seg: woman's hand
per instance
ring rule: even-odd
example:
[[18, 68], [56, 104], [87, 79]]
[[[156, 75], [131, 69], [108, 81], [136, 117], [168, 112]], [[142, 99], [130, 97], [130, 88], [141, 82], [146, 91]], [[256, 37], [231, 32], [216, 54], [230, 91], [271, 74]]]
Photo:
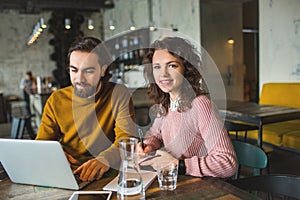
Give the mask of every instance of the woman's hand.
[[137, 151], [136, 151], [137, 153], [142, 155], [143, 154], [147, 154], [153, 151], [154, 151], [154, 150], [153, 146], [145, 144], [144, 145], [144, 149], [142, 143], [138, 143], [137, 147]]
[[148, 160], [144, 161], [139, 164], [142, 166], [149, 166], [149, 165], [153, 167], [156, 171], [158, 167], [157, 164], [159, 163], [166, 162], [170, 163], [175, 162], [173, 163], [178, 163], [178, 160], [175, 158], [169, 153], [165, 151], [159, 150], [157, 150], [155, 155], [156, 156]]
[[149, 155], [149, 153], [153, 152], [154, 150], [153, 146], [145, 144], [144, 145], [143, 147], [142, 143], [138, 143], [136, 151], [137, 155], [138, 163], [139, 163]]

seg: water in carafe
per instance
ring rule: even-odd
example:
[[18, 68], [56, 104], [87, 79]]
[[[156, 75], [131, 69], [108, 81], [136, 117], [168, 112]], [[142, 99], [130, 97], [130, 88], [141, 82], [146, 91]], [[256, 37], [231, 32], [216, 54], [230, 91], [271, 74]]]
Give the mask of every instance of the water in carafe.
[[119, 173], [118, 186], [118, 190], [117, 195], [119, 200], [144, 200], [145, 198], [145, 193], [142, 182], [142, 178], [141, 178], [139, 166], [136, 161], [137, 157], [137, 154], [135, 153], [138, 141], [136, 138], [125, 138], [119, 140], [119, 145], [120, 153], [122, 160], [122, 161]]

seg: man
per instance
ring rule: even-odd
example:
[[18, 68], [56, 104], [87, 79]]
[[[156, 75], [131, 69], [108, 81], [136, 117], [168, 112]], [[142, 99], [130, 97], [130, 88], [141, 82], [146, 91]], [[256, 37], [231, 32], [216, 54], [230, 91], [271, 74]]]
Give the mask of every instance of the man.
[[131, 134], [135, 136], [135, 128], [133, 104], [127, 88], [122, 85], [117, 85], [108, 81], [109, 78], [108, 67], [111, 62], [109, 55], [105, 47], [101, 41], [95, 38], [90, 37], [86, 37], [72, 44], [68, 53], [70, 78], [72, 86], [57, 90], [48, 99], [44, 109], [39, 130], [36, 139], [41, 140], [56, 140], [60, 142], [72, 167], [75, 168], [74, 173], [79, 174], [82, 181], [98, 179], [111, 167], [116, 167], [120, 159], [118, 147], [118, 140]]

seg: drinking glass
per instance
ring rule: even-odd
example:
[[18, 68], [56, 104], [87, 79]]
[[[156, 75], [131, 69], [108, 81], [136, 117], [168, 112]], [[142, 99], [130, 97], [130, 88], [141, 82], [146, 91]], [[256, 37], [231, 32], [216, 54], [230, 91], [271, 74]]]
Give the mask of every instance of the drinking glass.
[[159, 163], [157, 166], [157, 174], [159, 186], [161, 190], [166, 190], [171, 191], [176, 189], [178, 172], [178, 163], [174, 162], [168, 163], [166, 163], [162, 162], [164, 163]]

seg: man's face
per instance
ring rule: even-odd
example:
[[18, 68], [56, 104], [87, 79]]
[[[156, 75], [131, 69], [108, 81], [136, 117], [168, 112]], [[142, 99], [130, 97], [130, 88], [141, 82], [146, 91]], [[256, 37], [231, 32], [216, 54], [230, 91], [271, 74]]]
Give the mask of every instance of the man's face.
[[101, 69], [101, 67], [98, 61], [98, 57], [96, 54], [92, 53], [77, 51], [73, 51], [70, 56], [70, 70], [69, 68], [71, 82], [73, 86], [75, 95], [79, 97], [86, 98], [91, 96], [94, 95], [98, 88], [100, 79], [105, 75], [105, 72], [106, 68]]

